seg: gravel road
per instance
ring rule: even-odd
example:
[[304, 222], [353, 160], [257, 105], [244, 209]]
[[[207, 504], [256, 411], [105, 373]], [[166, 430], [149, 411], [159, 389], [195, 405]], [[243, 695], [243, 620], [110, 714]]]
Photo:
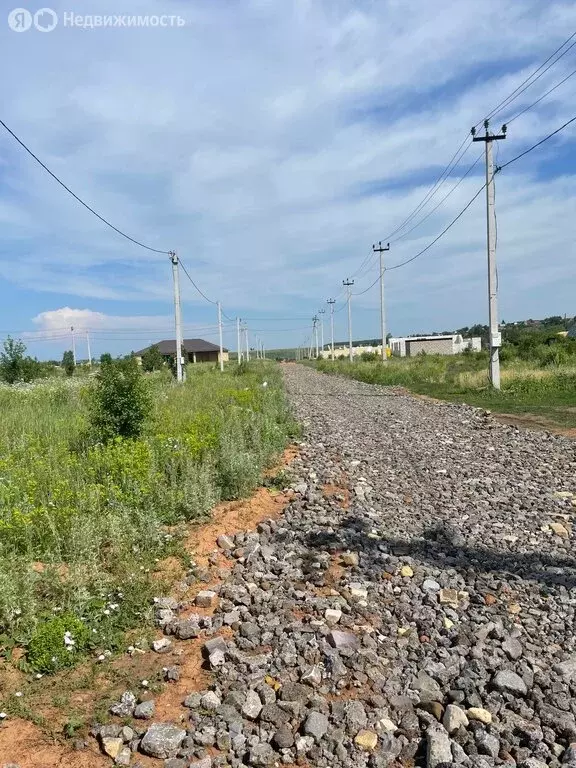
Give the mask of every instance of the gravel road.
[[310, 768], [461, 767], [576, 768], [576, 654], [575, 624], [576, 566], [572, 552], [572, 522], [576, 508], [575, 443], [565, 438], [503, 426], [479, 409], [417, 399], [395, 391], [319, 374], [305, 367], [287, 365], [284, 374], [295, 411], [305, 428], [300, 453], [283, 480], [293, 497], [281, 518], [260, 523], [257, 531], [218, 537], [218, 545], [231, 564], [216, 591], [218, 604], [212, 616], [178, 618], [181, 607], [173, 602], [160, 604], [157, 617], [167, 635], [206, 638], [204, 652], [215, 681], [209, 690], [191, 694], [186, 701], [186, 722], [180, 727], [156, 722], [129, 747], [166, 760], [170, 768], [233, 766], [303, 765]]

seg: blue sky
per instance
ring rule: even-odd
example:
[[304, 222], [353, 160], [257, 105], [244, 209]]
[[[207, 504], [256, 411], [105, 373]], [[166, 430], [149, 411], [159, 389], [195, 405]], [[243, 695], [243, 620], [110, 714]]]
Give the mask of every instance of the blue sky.
[[[221, 300], [227, 316], [242, 316], [269, 347], [301, 344], [311, 317], [328, 297], [341, 294], [341, 280], [356, 272], [375, 241], [383, 239], [415, 208], [473, 125], [479, 121], [576, 29], [576, 7], [572, 2], [430, 0], [284, 0], [207, 1], [85, 0], [82, 14], [176, 14], [186, 20], [185, 27], [83, 29], [59, 26], [51, 32], [12, 32], [3, 18], [0, 27], [0, 49], [11, 75], [0, 82], [1, 117], [62, 179], [106, 217], [134, 237], [160, 249], [176, 249], [207, 296]], [[65, 193], [4, 133], [0, 134], [0, 335], [26, 333], [31, 354], [58, 358], [70, 346], [69, 325], [78, 328], [80, 352], [85, 328], [91, 330], [93, 354], [128, 351], [172, 334], [172, 291], [169, 258], [138, 248], [106, 228]], [[498, 255], [501, 319], [575, 313], [576, 132], [573, 127], [497, 177]], [[388, 328], [395, 334], [448, 329], [487, 320], [484, 195], [424, 257], [387, 275]], [[501, 164], [575, 115], [576, 76], [512, 124], [497, 161]], [[396, 243], [385, 257], [391, 265], [410, 257], [442, 230], [484, 182], [482, 161], [426, 222]], [[215, 340], [215, 307], [204, 302], [182, 278], [185, 333]], [[576, 47], [495, 120], [494, 129], [533, 101], [576, 67]], [[354, 336], [376, 337], [379, 327], [377, 286], [353, 300]], [[427, 214], [483, 150], [471, 145], [449, 180], [411, 225]], [[355, 290], [362, 291], [378, 276], [371, 263], [356, 276]], [[345, 338], [346, 312], [336, 313], [336, 335]], [[77, 8], [61, 0], [50, 5], [60, 16]], [[229, 329], [224, 340], [233, 348], [236, 333]]]

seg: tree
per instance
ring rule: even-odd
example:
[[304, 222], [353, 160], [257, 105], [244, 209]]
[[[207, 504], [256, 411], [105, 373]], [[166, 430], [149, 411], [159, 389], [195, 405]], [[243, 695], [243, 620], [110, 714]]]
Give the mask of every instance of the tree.
[[62, 366], [64, 369], [67, 376], [73, 376], [75, 368], [74, 355], [72, 349], [64, 352], [62, 360]]
[[142, 433], [145, 421], [151, 410], [152, 403], [147, 383], [140, 370], [135, 357], [123, 360], [114, 360], [102, 367], [96, 379], [96, 385], [90, 395], [90, 421], [95, 438], [103, 442], [107, 442], [117, 437], [136, 438]]
[[112, 362], [112, 357], [110, 353], [102, 353], [100, 357], [100, 365], [103, 366], [107, 364]]
[[9, 384], [13, 384], [18, 381], [29, 382], [41, 376], [46, 375], [45, 368], [38, 360], [25, 355], [26, 347], [22, 341], [13, 339], [8, 336], [3, 345], [3, 351], [0, 355], [0, 378]]
[[144, 371], [149, 372], [161, 369], [164, 365], [164, 359], [157, 345], [153, 345], [144, 352], [142, 356], [142, 367]]

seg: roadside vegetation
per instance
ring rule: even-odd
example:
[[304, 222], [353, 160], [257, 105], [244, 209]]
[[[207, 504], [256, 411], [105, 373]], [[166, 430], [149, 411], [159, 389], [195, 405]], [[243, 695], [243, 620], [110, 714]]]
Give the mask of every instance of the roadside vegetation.
[[518, 415], [530, 414], [544, 422], [568, 428], [576, 428], [576, 340], [545, 332], [524, 329], [508, 335], [501, 352], [501, 391], [497, 392], [490, 387], [488, 377], [488, 352], [465, 353], [457, 356], [428, 355], [423, 354], [413, 358], [392, 358], [384, 365], [373, 355], [365, 355], [363, 360], [351, 364], [346, 360], [316, 362], [319, 370], [329, 373], [337, 373], [370, 383], [405, 387], [414, 392], [452, 401], [463, 402], [500, 412]]
[[161, 591], [153, 576], [154, 564], [167, 555], [185, 556], [179, 544], [183, 523], [203, 520], [217, 501], [245, 496], [261, 482], [263, 471], [283, 449], [296, 430], [283, 394], [280, 370], [274, 365], [261, 362], [243, 366], [239, 374], [233, 365], [223, 374], [211, 364], [189, 366], [187, 383], [176, 386], [168, 368], [144, 375], [133, 359], [114, 361], [107, 355], [94, 378], [61, 375], [24, 386], [0, 385], [0, 598], [0, 652], [9, 657], [16, 646], [27, 650], [19, 665], [40, 674], [70, 666], [85, 655], [108, 655], [125, 645], [125, 629], [147, 625], [151, 596]]

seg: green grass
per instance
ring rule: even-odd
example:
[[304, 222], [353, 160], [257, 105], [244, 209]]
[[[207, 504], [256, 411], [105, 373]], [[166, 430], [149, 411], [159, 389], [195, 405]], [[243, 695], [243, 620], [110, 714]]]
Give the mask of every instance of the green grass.
[[[167, 554], [179, 554], [179, 526], [187, 521], [201, 520], [219, 500], [245, 496], [260, 482], [264, 470], [282, 450], [295, 430], [283, 393], [280, 370], [273, 364], [260, 363], [249, 366], [245, 374], [236, 376], [232, 365], [222, 374], [211, 365], [188, 366], [188, 383], [178, 388], [166, 372], [146, 376], [154, 402], [153, 414], [139, 440], [117, 440], [96, 446], [87, 442], [87, 380], [53, 379], [22, 387], [0, 387], [0, 407], [3, 417], [0, 426], [0, 651], [8, 654], [15, 645], [28, 645], [54, 617], [76, 616], [89, 630], [90, 640], [82, 639], [87, 650], [93, 654], [122, 647], [125, 630], [148, 622], [150, 598], [161, 590], [151, 576], [156, 562]], [[41, 666], [48, 670], [52, 656], [44, 657]], [[62, 666], [61, 654], [54, 654], [55, 666]]]
[[501, 379], [502, 387], [500, 392], [494, 390], [489, 384], [487, 371], [489, 358], [485, 352], [454, 356], [424, 355], [413, 358], [391, 358], [385, 366], [378, 362], [356, 362], [351, 365], [346, 361], [320, 361], [316, 365], [319, 370], [329, 373], [335, 373], [370, 383], [391, 386], [402, 386], [416, 393], [456, 402], [462, 402], [504, 413], [519, 415], [531, 414], [541, 420], [563, 427], [576, 427], [576, 363], [560, 365], [539, 365], [516, 359], [503, 361]]

